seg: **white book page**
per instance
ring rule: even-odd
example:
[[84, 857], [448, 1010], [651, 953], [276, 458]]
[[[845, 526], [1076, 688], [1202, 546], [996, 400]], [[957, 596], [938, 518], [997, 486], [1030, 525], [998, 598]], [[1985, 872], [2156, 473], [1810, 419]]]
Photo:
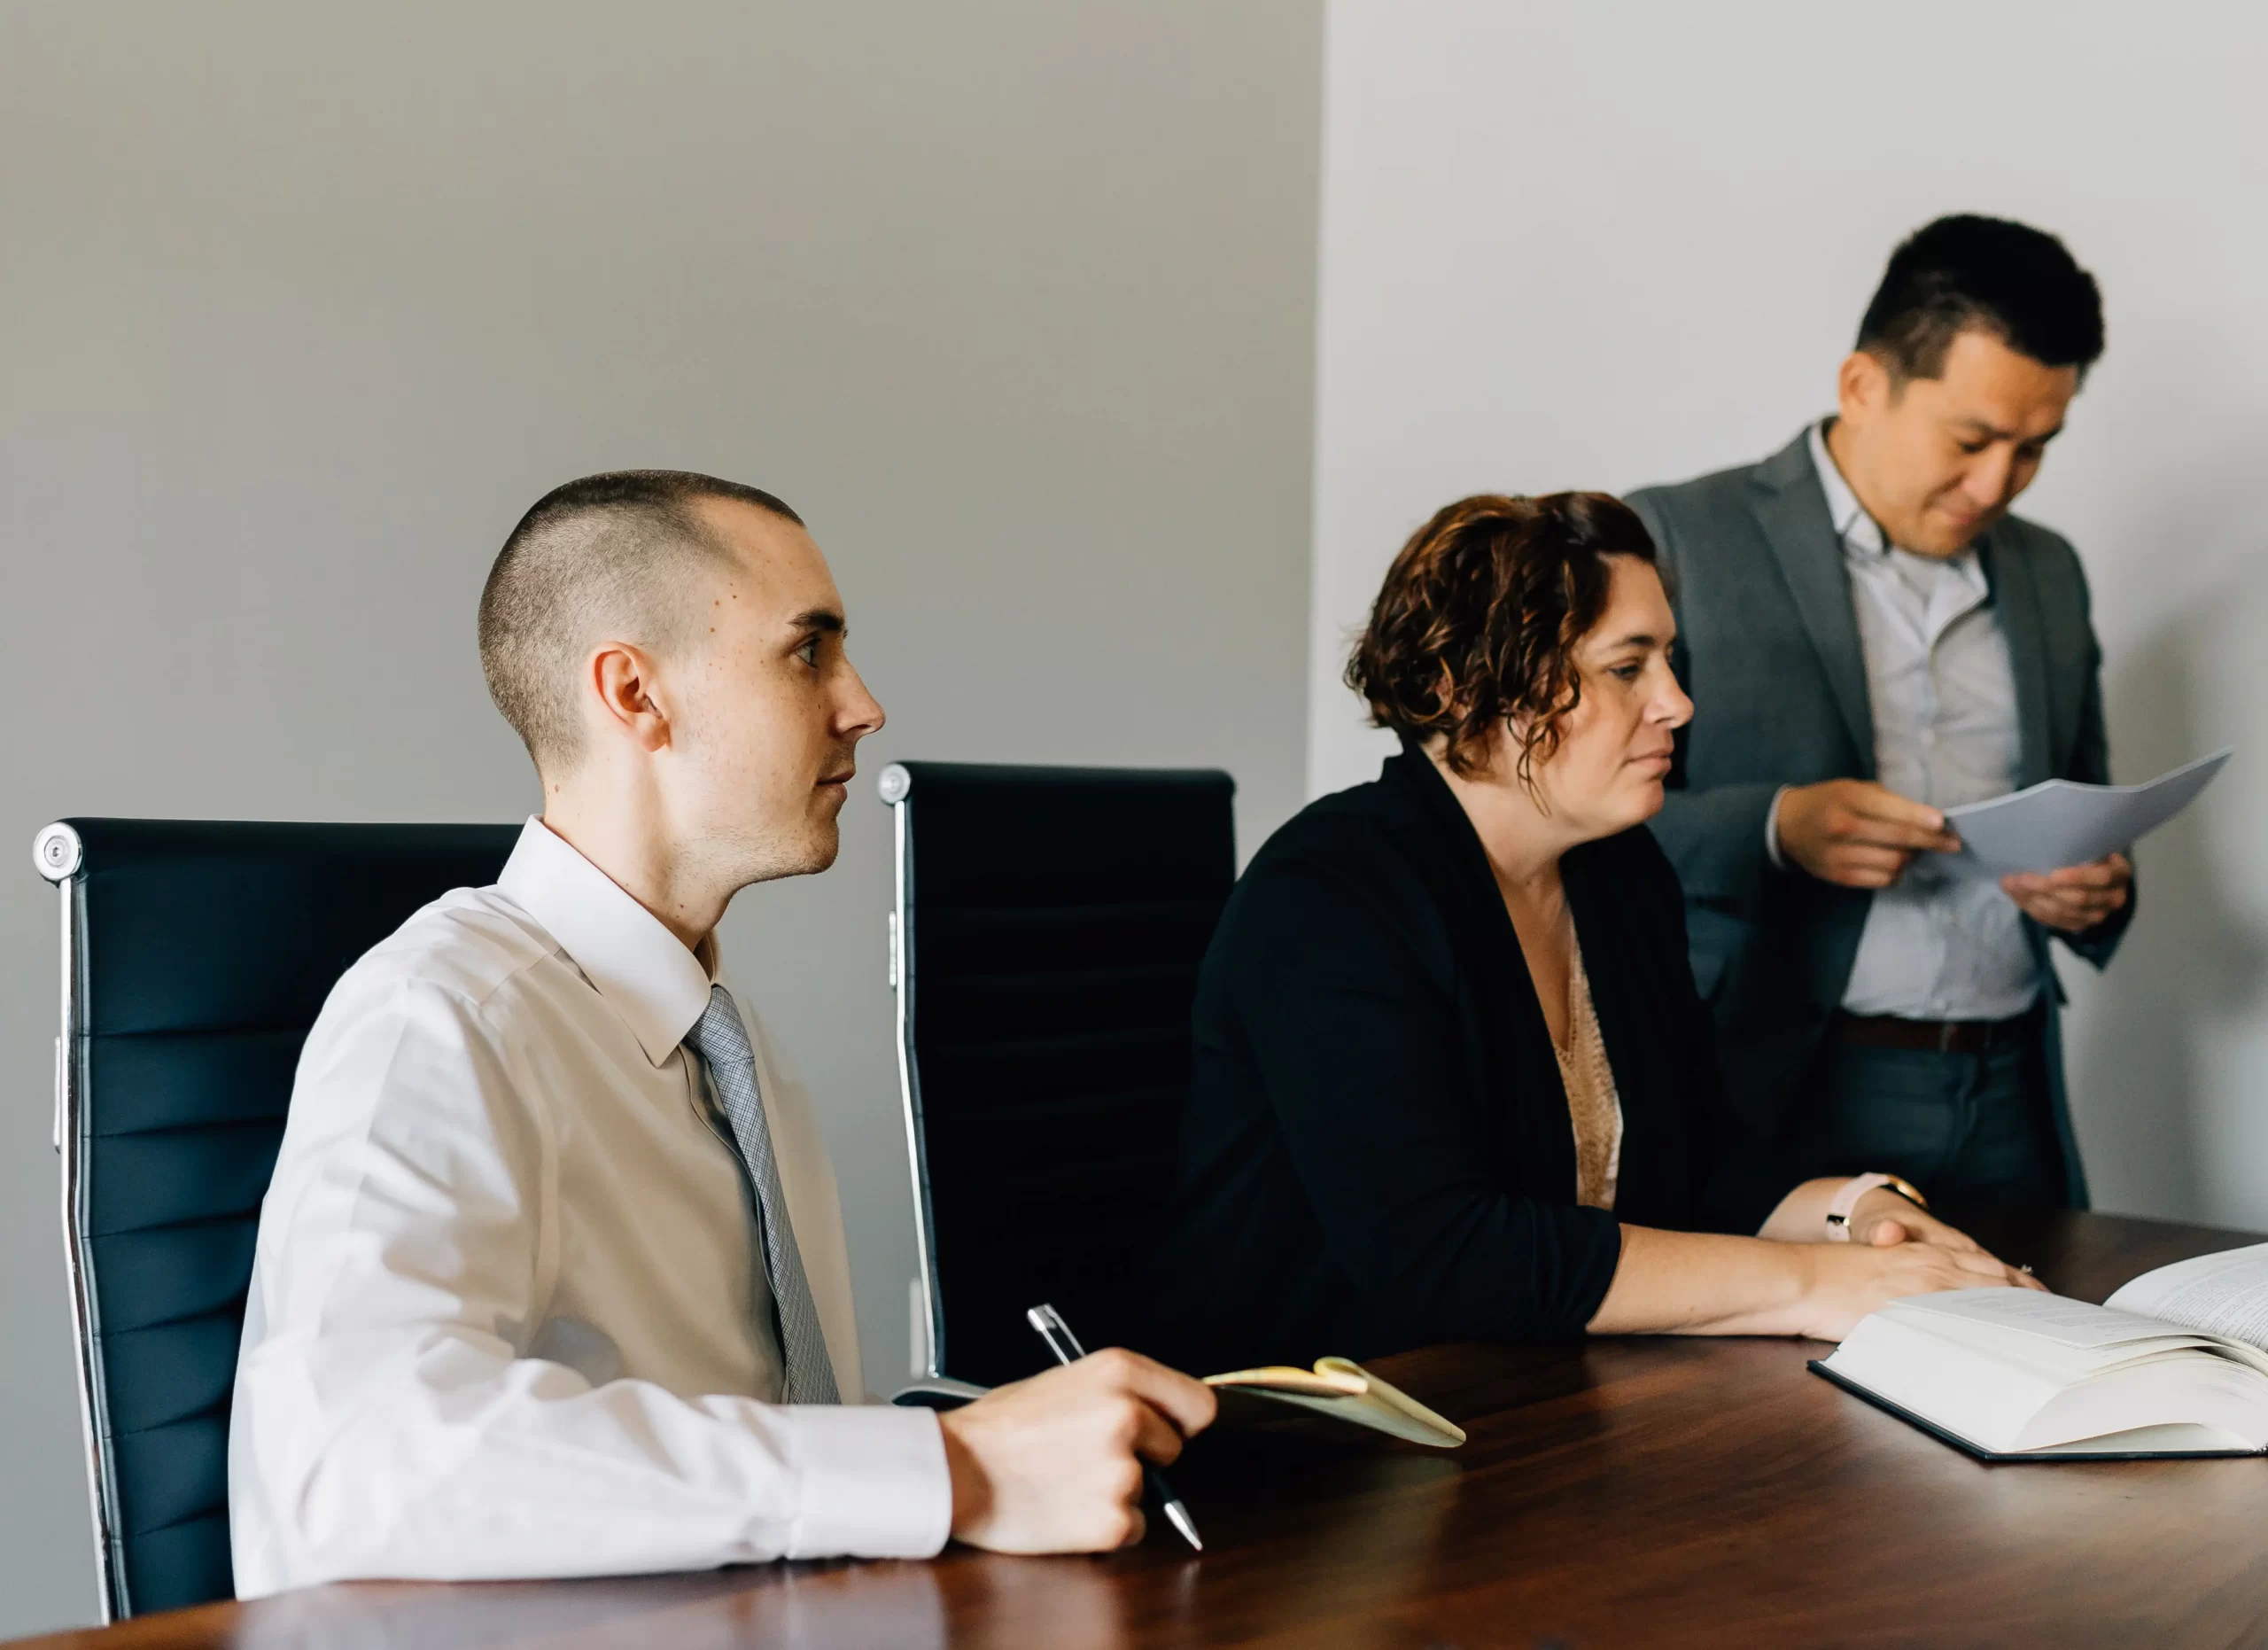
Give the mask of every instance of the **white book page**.
[[[1990, 1452], [2008, 1452], [2025, 1428], [2062, 1389], [2062, 1382], [2043, 1372], [2008, 1362], [1977, 1346], [1934, 1334], [1921, 1319], [1896, 1315], [1888, 1307], [1863, 1319], [1825, 1361], [1825, 1366]], [[2156, 1418], [2144, 1415], [2135, 1424], [2145, 1424]]]
[[[2115, 1369], [2186, 1352], [2249, 1361], [2268, 1374], [2268, 1358], [2244, 1348], [2155, 1321], [2032, 1291], [1976, 1290], [1973, 1303], [1947, 1295], [1912, 1297], [1889, 1303], [1876, 1314], [1907, 1324], [1937, 1338], [1968, 1346], [2060, 1386], [2077, 1384]], [[1955, 1301], [1949, 1310], [1938, 1304]]]
[[2141, 1427], [2038, 1448], [2027, 1453], [2051, 1458], [2078, 1458], [2109, 1453], [2147, 1453], [2190, 1454], [2256, 1447], [2248, 1436], [2195, 1423], [2170, 1423]]
[[2107, 1306], [2268, 1350], [2268, 1243], [2193, 1258], [2163, 1267], [2132, 1280], [2112, 1296]]
[[[1825, 1366], [1988, 1451], [2008, 1452], [2080, 1446], [2081, 1441], [2166, 1425], [2182, 1428], [2153, 1447], [2170, 1449], [2256, 1449], [2268, 1441], [2268, 1382], [2260, 1372], [2222, 1354], [2218, 1343], [2132, 1315], [2028, 1292], [1986, 1290], [1893, 1301], [1858, 1325]], [[2022, 1304], [2003, 1311], [1984, 1296], [2017, 1297]]]
[[1973, 1348], [2003, 1362], [2064, 1386], [2075, 1385], [2117, 1370], [2161, 1362], [2179, 1355], [2206, 1358], [2223, 1363], [2238, 1361], [2225, 1341], [2181, 1332], [2096, 1348], [2070, 1347], [2030, 1330], [1940, 1315], [1915, 1317], [1900, 1320], [1916, 1326], [1938, 1339]]
[[2218, 1436], [2173, 1447], [2238, 1449], [2256, 1452], [2268, 1443], [2268, 1376], [2206, 1350], [2170, 1351], [2093, 1375], [2054, 1396], [2016, 1436], [2017, 1451], [2065, 1446], [2148, 1426], [2181, 1424], [2203, 1428]]
[[2097, 1349], [2178, 1335], [2180, 1331], [2135, 1308], [2101, 1306], [2041, 1291], [2001, 1288], [1989, 1288], [1911, 1296], [1890, 1303], [1884, 1310], [1902, 1317], [1915, 1313], [1952, 1318], [2028, 1332], [2070, 1348]]

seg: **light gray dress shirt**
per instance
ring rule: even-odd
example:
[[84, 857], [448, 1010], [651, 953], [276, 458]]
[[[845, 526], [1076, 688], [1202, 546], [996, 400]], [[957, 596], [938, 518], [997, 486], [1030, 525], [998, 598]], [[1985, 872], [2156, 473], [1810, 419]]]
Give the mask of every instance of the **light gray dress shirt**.
[[[1812, 428], [1809, 444], [1849, 574], [1872, 714], [1878, 782], [1900, 795], [1945, 809], [2001, 796], [2015, 789], [2021, 760], [2016, 689], [2009, 651], [1978, 556], [1973, 548], [1948, 560], [1922, 556], [1891, 546], [1841, 474], [1825, 444], [1823, 423]], [[1954, 877], [1941, 855], [1919, 855], [1891, 886], [1874, 894], [1842, 1006], [1851, 1013], [1933, 1021], [2005, 1019], [2030, 1008], [2039, 990], [2038, 966], [2015, 903], [1990, 880]], [[1779, 864], [1776, 798], [1767, 824], [1767, 846]]]

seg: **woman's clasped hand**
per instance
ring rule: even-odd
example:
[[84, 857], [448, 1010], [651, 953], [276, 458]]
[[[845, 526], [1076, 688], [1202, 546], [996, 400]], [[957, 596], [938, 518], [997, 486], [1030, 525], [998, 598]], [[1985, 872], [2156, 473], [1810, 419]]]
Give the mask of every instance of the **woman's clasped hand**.
[[1788, 1332], [1823, 1340], [1840, 1341], [1860, 1319], [1891, 1299], [1924, 1293], [1998, 1286], [2045, 1288], [2032, 1275], [2010, 1266], [1963, 1238], [1964, 1248], [1924, 1240], [1908, 1239], [1882, 1245], [1806, 1244], [1798, 1249], [1814, 1268], [1802, 1310]]

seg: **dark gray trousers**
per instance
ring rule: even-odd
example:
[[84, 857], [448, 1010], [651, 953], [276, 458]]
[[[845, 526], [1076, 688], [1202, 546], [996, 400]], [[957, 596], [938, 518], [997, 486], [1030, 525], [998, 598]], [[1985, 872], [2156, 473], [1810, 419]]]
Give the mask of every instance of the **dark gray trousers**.
[[1930, 1196], [1969, 1203], [2052, 1205], [2061, 1202], [2062, 1164], [2050, 1125], [2041, 1028], [1974, 1055], [1862, 1047], [1830, 1041], [1819, 1055], [1820, 1156], [1824, 1172], [1884, 1171], [1901, 1175]]

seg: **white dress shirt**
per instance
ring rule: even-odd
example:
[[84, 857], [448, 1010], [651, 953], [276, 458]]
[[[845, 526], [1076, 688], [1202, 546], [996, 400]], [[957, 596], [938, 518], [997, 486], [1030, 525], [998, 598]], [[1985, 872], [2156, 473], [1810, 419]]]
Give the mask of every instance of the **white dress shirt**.
[[[1823, 424], [1813, 427], [1808, 440], [1849, 575], [1866, 673], [1879, 782], [1900, 795], [1945, 809], [2005, 795], [2016, 788], [2021, 754], [2015, 672], [1979, 557], [1973, 548], [1948, 559], [1923, 556], [1891, 546], [1844, 478], [1825, 443]], [[1892, 885], [1874, 893], [1842, 1007], [1851, 1013], [1933, 1021], [2007, 1019], [2031, 1007], [2039, 989], [2038, 966], [2016, 905], [1990, 880], [1953, 876], [1941, 855], [1917, 855]], [[1778, 864], [1777, 798], [1767, 822], [1767, 845]]]
[[[781, 1374], [747, 1184], [682, 1039], [709, 1004], [711, 972], [649, 912], [540, 821], [530, 820], [497, 885], [446, 894], [356, 963], [334, 987], [302, 1053], [279, 1161], [261, 1215], [229, 1443], [232, 1537], [239, 1597], [343, 1577], [495, 1578], [653, 1571], [826, 1555], [929, 1556], [948, 1538], [951, 1494], [935, 1414], [882, 1406], [779, 1406]], [[836, 1187], [807, 1095], [778, 1062], [743, 1002], [788, 1211], [842, 1392], [863, 1389]]]

